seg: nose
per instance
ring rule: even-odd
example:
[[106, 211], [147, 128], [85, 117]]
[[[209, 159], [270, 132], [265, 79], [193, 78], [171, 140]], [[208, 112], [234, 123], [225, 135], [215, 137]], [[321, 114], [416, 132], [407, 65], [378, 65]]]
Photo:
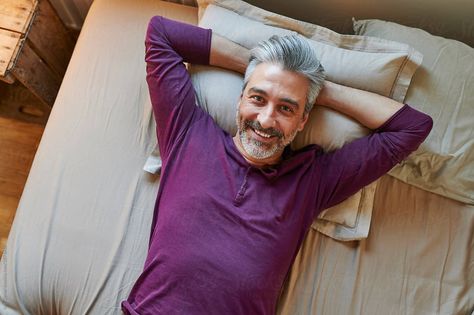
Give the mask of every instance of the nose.
[[275, 112], [272, 106], [264, 106], [266, 107], [262, 108], [257, 117], [257, 119], [261, 126], [266, 129], [266, 128], [275, 127], [276, 122], [275, 119]]

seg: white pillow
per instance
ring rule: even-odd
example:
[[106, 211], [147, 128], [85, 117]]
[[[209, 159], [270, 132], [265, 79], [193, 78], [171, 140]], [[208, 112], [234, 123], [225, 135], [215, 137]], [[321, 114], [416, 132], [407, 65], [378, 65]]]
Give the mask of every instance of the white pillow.
[[432, 35], [423, 30], [404, 26], [395, 23], [378, 20], [363, 20], [354, 22], [354, 29], [359, 34], [374, 36], [400, 41], [411, 45], [423, 53], [425, 57], [419, 71], [413, 76], [413, 82], [407, 94], [407, 102], [414, 107], [429, 114], [434, 119], [434, 126], [432, 131], [420, 148], [389, 173], [391, 175], [405, 182], [435, 193], [469, 204], [474, 204], [474, 49], [461, 42]]
[[[353, 87], [371, 91], [403, 102], [411, 78], [422, 59], [422, 55], [407, 45], [373, 38], [349, 35], [341, 35], [322, 27], [280, 16], [252, 6], [242, 1], [231, 1], [217, 0], [212, 4], [207, 0], [198, 2], [201, 8], [203, 3], [208, 5], [199, 23], [200, 27], [211, 28], [215, 32], [247, 48], [253, 48], [260, 41], [268, 38], [273, 35], [282, 35], [295, 34], [295, 30], [304, 30], [316, 52], [326, 71], [328, 80]], [[236, 131], [235, 120], [236, 104], [242, 88], [242, 75], [214, 67], [200, 66], [191, 66], [191, 70], [193, 81], [201, 106], [213, 116], [221, 127], [233, 135]], [[305, 130], [295, 139], [294, 147], [299, 148], [311, 143], [320, 144], [325, 150], [333, 150], [340, 147], [345, 143], [368, 134], [369, 130], [350, 118], [326, 108], [315, 106], [316, 115], [312, 114]], [[340, 126], [336, 129], [320, 129], [321, 123]], [[265, 13], [271, 15], [274, 26], [263, 24], [270, 18], [265, 18]], [[239, 15], [244, 13], [248, 16]]]
[[[268, 38], [273, 35], [283, 35], [299, 33], [307, 37], [310, 43], [314, 48], [326, 71], [329, 80], [346, 85], [375, 92], [403, 102], [407, 90], [411, 79], [422, 58], [421, 54], [405, 44], [367, 37], [348, 35], [341, 35], [325, 28], [272, 13], [240, 1], [216, 0], [218, 1], [198, 0], [201, 19], [199, 25], [206, 28], [211, 28], [214, 32], [226, 37], [247, 48], [252, 48], [260, 41]], [[232, 135], [236, 133], [235, 113], [243, 82], [241, 74], [214, 67], [190, 65], [190, 70], [199, 103], [216, 121], [224, 129]], [[372, 184], [340, 204], [323, 212], [320, 216], [321, 221], [315, 221], [313, 227], [326, 234], [337, 239], [350, 240], [367, 237], [374, 194], [376, 184]], [[297, 136], [292, 144], [293, 148], [299, 148], [312, 143], [318, 144], [328, 151], [341, 147], [345, 143], [368, 134], [370, 131], [349, 117], [321, 106], [315, 106], [303, 131]], [[346, 230], [333, 225], [329, 227], [328, 222], [342, 225]]]

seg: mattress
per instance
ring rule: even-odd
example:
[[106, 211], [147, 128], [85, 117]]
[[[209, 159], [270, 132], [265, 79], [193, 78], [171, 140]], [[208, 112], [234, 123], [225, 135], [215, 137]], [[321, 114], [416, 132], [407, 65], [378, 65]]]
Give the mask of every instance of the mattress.
[[[125, 299], [142, 269], [147, 250], [154, 205], [160, 177], [143, 171], [142, 167], [156, 144], [155, 127], [145, 78], [144, 37], [148, 20], [157, 14], [197, 24], [197, 9], [153, 0], [95, 0], [87, 17], [29, 175], [0, 265], [0, 314], [120, 314], [120, 302]], [[377, 189], [371, 232], [365, 241], [339, 242], [310, 230], [287, 278], [279, 300], [278, 314], [466, 314], [474, 310], [474, 260], [472, 255], [474, 222], [474, 207], [426, 192], [385, 175]]]

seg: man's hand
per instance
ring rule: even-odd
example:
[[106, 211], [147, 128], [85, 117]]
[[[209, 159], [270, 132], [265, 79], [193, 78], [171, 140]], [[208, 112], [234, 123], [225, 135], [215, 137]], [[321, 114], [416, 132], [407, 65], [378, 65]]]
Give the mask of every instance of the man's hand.
[[373, 93], [348, 87], [333, 83], [326, 80], [324, 86], [315, 102], [319, 105], [325, 106], [348, 115], [359, 121], [363, 125], [371, 129], [376, 129], [381, 126], [404, 105], [386, 97]]
[[244, 74], [249, 60], [250, 54], [249, 50], [231, 41], [230, 40], [215, 33], [212, 34], [211, 46], [210, 59], [209, 61], [210, 65], [216, 66], [238, 72]]

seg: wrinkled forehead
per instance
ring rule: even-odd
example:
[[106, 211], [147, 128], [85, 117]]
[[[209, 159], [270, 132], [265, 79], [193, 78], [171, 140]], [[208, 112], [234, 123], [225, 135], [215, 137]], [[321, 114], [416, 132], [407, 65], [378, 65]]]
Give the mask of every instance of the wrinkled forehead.
[[260, 92], [262, 94], [269, 97], [284, 98], [290, 99], [295, 101], [300, 105], [304, 106], [309, 88], [309, 80], [302, 74], [292, 71], [286, 70], [280, 65], [269, 63], [261, 63], [255, 67], [255, 68], [243, 90], [244, 94]]

